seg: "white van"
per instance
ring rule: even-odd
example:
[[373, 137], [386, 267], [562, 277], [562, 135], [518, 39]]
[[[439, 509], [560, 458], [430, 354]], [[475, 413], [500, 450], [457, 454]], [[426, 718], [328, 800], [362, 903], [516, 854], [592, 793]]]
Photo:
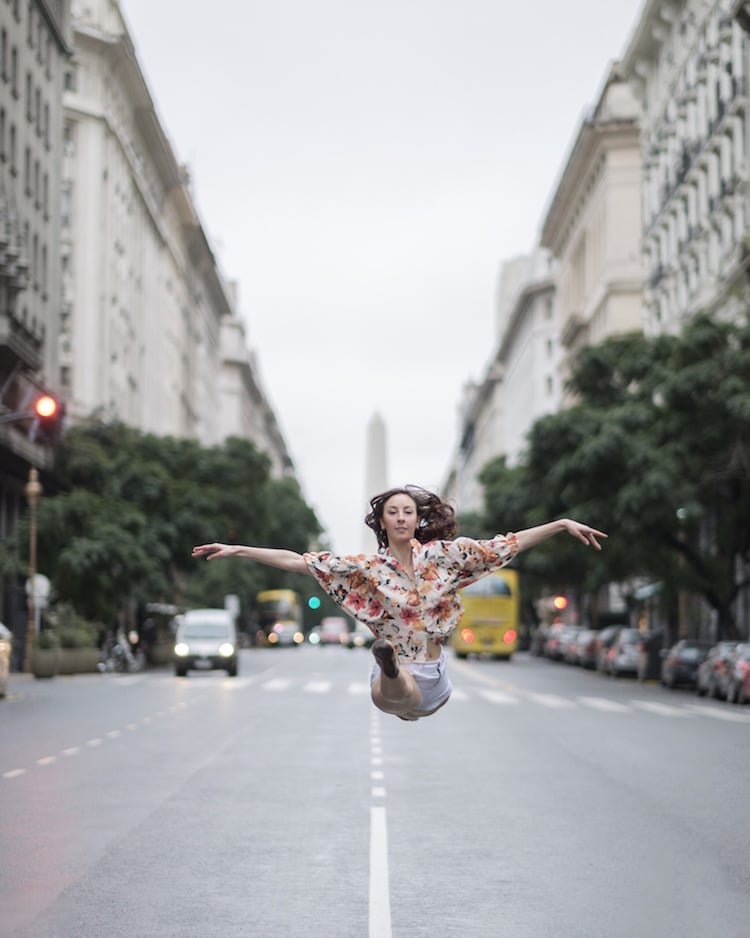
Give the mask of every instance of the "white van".
[[177, 626], [174, 649], [175, 672], [177, 676], [183, 677], [187, 675], [188, 670], [202, 670], [219, 669], [226, 670], [229, 677], [235, 677], [238, 672], [238, 641], [234, 615], [226, 609], [192, 609], [176, 618]]

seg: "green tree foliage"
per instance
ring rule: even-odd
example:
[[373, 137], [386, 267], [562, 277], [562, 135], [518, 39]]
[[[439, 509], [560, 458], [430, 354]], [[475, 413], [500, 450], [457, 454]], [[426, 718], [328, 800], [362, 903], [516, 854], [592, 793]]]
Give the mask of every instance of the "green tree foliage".
[[[132, 601], [221, 606], [226, 593], [239, 594], [244, 609], [248, 609], [257, 590], [278, 584], [277, 571], [238, 560], [214, 564], [190, 558], [193, 545], [213, 541], [265, 544], [307, 550], [320, 534], [320, 526], [293, 479], [271, 479], [269, 460], [247, 441], [231, 437], [221, 446], [205, 448], [193, 441], [145, 434], [125, 426], [90, 421], [69, 430], [58, 451], [56, 470], [61, 492], [41, 498], [38, 513], [38, 566], [51, 578], [56, 596], [93, 621], [111, 622]], [[3, 558], [4, 565], [11, 570], [11, 558]]]
[[612, 535], [595, 563], [573, 550], [577, 545], [556, 538], [528, 557], [527, 565], [554, 586], [554, 570], [568, 582], [592, 589], [602, 582], [646, 575], [662, 578], [672, 589], [686, 588], [703, 595], [716, 612], [721, 635], [734, 635], [733, 602], [748, 581], [736, 572], [750, 569], [750, 328], [748, 321], [730, 324], [699, 315], [678, 335], [649, 339], [640, 335], [618, 336], [582, 352], [569, 385], [578, 403], [566, 410], [537, 420], [530, 433], [526, 458], [514, 476], [496, 461], [483, 473], [489, 515], [503, 515], [503, 507], [519, 508], [524, 525], [567, 514], [596, 525]]

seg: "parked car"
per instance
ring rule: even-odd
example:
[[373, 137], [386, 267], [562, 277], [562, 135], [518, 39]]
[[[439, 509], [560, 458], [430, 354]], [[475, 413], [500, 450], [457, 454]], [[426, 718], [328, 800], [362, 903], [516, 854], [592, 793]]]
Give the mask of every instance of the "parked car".
[[729, 676], [726, 695], [727, 701], [743, 705], [750, 700], [750, 644], [745, 643], [737, 646], [729, 660]]
[[12, 648], [12, 633], [4, 624], [0, 623], [0, 698], [6, 697], [7, 691], [8, 681]]
[[562, 624], [555, 624], [549, 627], [544, 644], [543, 655], [552, 660], [562, 660], [564, 654], [565, 636], [568, 627]]
[[578, 664], [578, 652], [581, 636], [584, 631], [583, 627], [570, 627], [564, 637], [562, 652], [565, 662], [571, 664]]
[[615, 640], [622, 626], [620, 625], [608, 626], [598, 632], [595, 648], [595, 658], [596, 662], [595, 666], [598, 671], [606, 671], [608, 653], [612, 644]]
[[698, 669], [702, 661], [706, 658], [711, 647], [710, 643], [705, 643], [692, 640], [681, 640], [664, 652], [661, 673], [661, 682], [665, 687], [674, 688], [680, 685], [696, 686]]
[[598, 634], [596, 630], [592, 629], [582, 629], [578, 635], [576, 641], [576, 663], [585, 668], [596, 668], [596, 653]]
[[620, 627], [617, 632], [611, 644], [606, 653], [604, 672], [616, 677], [627, 674], [637, 675], [638, 671], [639, 657], [638, 644], [641, 638], [641, 633], [638, 629], [626, 627]]
[[734, 641], [722, 641], [712, 646], [704, 659], [699, 665], [696, 680], [696, 693], [700, 696], [716, 697], [726, 692], [728, 660], [738, 643]]
[[639, 662], [638, 667], [638, 681], [660, 680], [663, 657], [661, 653], [665, 644], [666, 634], [664, 628], [658, 628], [651, 631], [642, 633], [638, 645]]

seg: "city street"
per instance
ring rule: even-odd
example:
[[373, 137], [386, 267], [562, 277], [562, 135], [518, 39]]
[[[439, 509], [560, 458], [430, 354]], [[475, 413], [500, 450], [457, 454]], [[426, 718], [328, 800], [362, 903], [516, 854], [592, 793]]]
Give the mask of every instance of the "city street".
[[455, 697], [435, 716], [412, 724], [381, 714], [368, 701], [369, 652], [307, 645], [298, 649], [243, 650], [237, 679], [215, 671], [177, 679], [170, 671], [61, 677], [46, 681], [11, 674], [9, 697], [0, 703], [0, 934], [5, 938], [160, 938], [166, 936], [281, 938], [696, 938], [745, 938], [750, 932], [750, 709], [630, 680], [612, 678], [520, 654], [511, 662], [450, 660]]

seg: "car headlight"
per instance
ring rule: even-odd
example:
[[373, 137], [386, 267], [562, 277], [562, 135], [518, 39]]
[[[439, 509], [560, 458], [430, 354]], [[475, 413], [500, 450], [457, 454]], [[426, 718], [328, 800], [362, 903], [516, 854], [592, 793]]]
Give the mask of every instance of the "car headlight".
[[174, 649], [175, 655], [182, 657], [189, 655], [189, 647], [185, 642], [180, 642], [175, 645]]
[[304, 636], [302, 632], [295, 632], [293, 638], [294, 643], [297, 644], [304, 642]]
[[234, 654], [235, 650], [234, 645], [230, 643], [223, 643], [219, 649], [219, 654], [223, 657], [230, 657]]
[[311, 633], [309, 636], [309, 642], [314, 645], [320, 644], [320, 637], [318, 633]]

